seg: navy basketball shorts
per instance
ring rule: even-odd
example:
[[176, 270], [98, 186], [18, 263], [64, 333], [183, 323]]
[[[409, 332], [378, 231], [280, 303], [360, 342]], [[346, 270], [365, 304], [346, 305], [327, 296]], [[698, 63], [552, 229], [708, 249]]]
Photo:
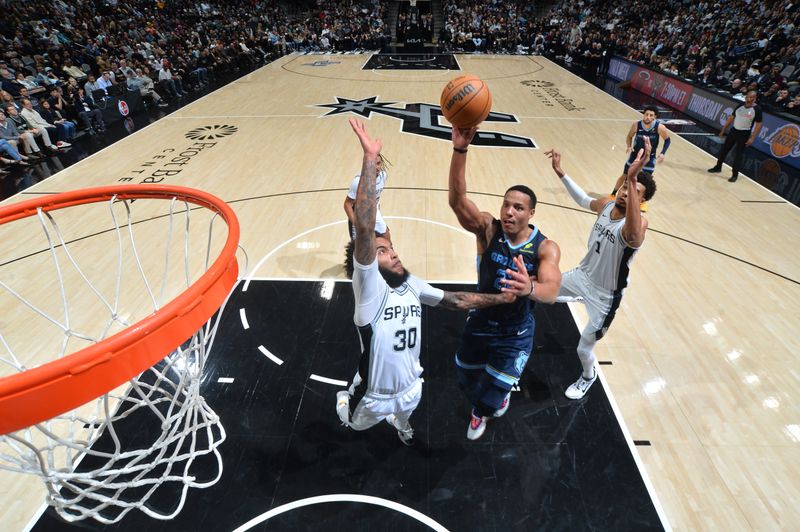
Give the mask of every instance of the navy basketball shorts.
[[[653, 154], [650, 158], [645, 164], [641, 170], [650, 173], [654, 173], [655, 168], [656, 164], [656, 158]], [[630, 167], [633, 163], [636, 157], [636, 152], [632, 152], [625, 164], [623, 174], [627, 174]]]
[[462, 335], [462, 344], [454, 359], [458, 367], [465, 370], [478, 370], [485, 371], [497, 387], [510, 391], [519, 381], [532, 350], [535, 322], [531, 313], [524, 320], [514, 323], [500, 323], [469, 316]]

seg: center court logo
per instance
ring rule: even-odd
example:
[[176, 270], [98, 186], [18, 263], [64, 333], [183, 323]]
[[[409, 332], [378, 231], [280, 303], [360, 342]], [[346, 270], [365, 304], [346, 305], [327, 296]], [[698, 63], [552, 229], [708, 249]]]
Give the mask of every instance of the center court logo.
[[341, 63], [340, 61], [318, 60], [311, 63], [306, 63], [302, 65], [304, 66], [319, 67], [324, 67]]
[[237, 126], [227, 125], [212, 125], [210, 126], [204, 126], [191, 130], [185, 134], [185, 138], [192, 140], [212, 140], [232, 135], [238, 131]]
[[[397, 102], [379, 102], [377, 96], [360, 99], [350, 99], [336, 96], [337, 103], [323, 104], [315, 104], [316, 107], [331, 108], [324, 116], [328, 116], [346, 113], [353, 113], [368, 119], [374, 113], [402, 120], [402, 132], [450, 141], [451, 137], [451, 127], [447, 125], [439, 125], [439, 118], [443, 115], [440, 106], [426, 103], [406, 103], [403, 108], [391, 107]], [[482, 129], [476, 134], [472, 144], [482, 146], [537, 149], [537, 145], [531, 138], [490, 131]], [[514, 115], [491, 111], [484, 122], [503, 122], [518, 123], [519, 121]]]

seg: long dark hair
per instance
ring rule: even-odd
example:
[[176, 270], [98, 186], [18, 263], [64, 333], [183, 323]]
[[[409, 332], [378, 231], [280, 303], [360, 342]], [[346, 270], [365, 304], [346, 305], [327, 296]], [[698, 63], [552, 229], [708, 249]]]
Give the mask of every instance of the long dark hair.
[[353, 275], [354, 271], [354, 260], [353, 256], [355, 243], [352, 239], [345, 245], [345, 260], [343, 265], [347, 278], [352, 280]]

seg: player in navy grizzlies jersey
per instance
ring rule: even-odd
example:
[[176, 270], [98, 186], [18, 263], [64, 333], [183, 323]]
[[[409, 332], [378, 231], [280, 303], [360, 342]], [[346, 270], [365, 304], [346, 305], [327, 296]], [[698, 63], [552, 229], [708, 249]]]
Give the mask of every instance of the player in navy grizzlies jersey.
[[[442, 291], [409, 274], [404, 268], [389, 239], [375, 234], [377, 203], [376, 178], [381, 142], [370, 138], [363, 123], [351, 118], [350, 124], [358, 137], [364, 152], [361, 175], [354, 206], [356, 237], [348, 246], [346, 269], [352, 283], [355, 299], [354, 320], [360, 336], [362, 353], [358, 369], [348, 390], [337, 392], [337, 413], [344, 424], [356, 430], [364, 430], [385, 419], [396, 429], [402, 442], [409, 445], [413, 442], [413, 431], [408, 420], [421, 399], [422, 382], [419, 355], [422, 336], [421, 305], [438, 305], [452, 309], [469, 309], [511, 302], [515, 297], [510, 294], [484, 294]], [[350, 412], [350, 397], [357, 399], [355, 408]]]
[[596, 378], [594, 346], [606, 333], [614, 317], [628, 282], [628, 275], [631, 262], [643, 243], [648, 222], [641, 216], [640, 203], [650, 199], [657, 189], [652, 174], [641, 170], [650, 158], [651, 149], [649, 140], [645, 140], [645, 148], [639, 151], [628, 171], [627, 177], [615, 199], [592, 199], [561, 169], [561, 154], [555, 148], [545, 152], [552, 160], [552, 167], [575, 202], [583, 208], [587, 208], [598, 214], [588, 240], [588, 251], [578, 266], [563, 275], [558, 302], [581, 301], [586, 304], [589, 320], [582, 333], [576, 350], [583, 370], [578, 380], [566, 389], [565, 394], [570, 399], [582, 399]]
[[[626, 138], [626, 151], [628, 155], [623, 172], [616, 181], [611, 197], [615, 195], [625, 179], [629, 169], [640, 150], [644, 150], [644, 138], [649, 139], [651, 147], [651, 154], [644, 164], [643, 170], [652, 174], [655, 170], [656, 164], [662, 163], [671, 142], [668, 129], [658, 118], [658, 111], [656, 107], [648, 105], [644, 107], [642, 120], [635, 122], [631, 127]], [[656, 152], [661, 138], [665, 140], [660, 154], [656, 158]], [[646, 201], [641, 207], [643, 212], [647, 211]]]
[[[552, 302], [557, 295], [561, 278], [559, 267], [560, 251], [556, 243], [548, 239], [529, 222], [535, 211], [536, 195], [527, 187], [518, 185], [506, 190], [498, 221], [489, 212], [482, 212], [466, 195], [466, 164], [468, 147], [478, 128], [460, 130], [452, 128], [453, 151], [449, 176], [449, 203], [462, 227], [475, 234], [477, 243], [479, 291], [511, 293], [519, 297], [513, 303], [470, 312], [462, 337], [462, 342], [455, 359], [459, 385], [472, 405], [472, 413], [466, 437], [473, 440], [483, 436], [488, 418], [503, 416], [510, 402], [510, 391], [520, 378], [532, 350], [534, 323], [532, 312], [533, 301]], [[511, 271], [517, 271], [520, 276], [508, 279]]]

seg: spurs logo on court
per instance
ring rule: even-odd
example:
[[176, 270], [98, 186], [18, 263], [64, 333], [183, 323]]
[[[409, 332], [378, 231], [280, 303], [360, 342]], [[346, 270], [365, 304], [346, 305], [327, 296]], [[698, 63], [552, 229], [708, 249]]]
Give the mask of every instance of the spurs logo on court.
[[341, 63], [340, 61], [318, 60], [311, 63], [306, 63], [302, 66], [323, 67]]
[[[397, 102], [377, 102], [377, 97], [369, 97], [361, 100], [336, 97], [338, 103], [328, 104], [317, 104], [316, 107], [324, 107], [333, 109], [324, 116], [348, 113], [354, 113], [366, 118], [370, 117], [374, 113], [399, 119], [403, 122], [402, 131], [406, 133], [430, 137], [449, 141], [451, 137], [451, 129], [449, 125], [439, 125], [439, 117], [443, 115], [438, 105], [423, 103], [407, 103], [403, 108], [389, 107]], [[472, 145], [484, 146], [538, 149], [533, 139], [504, 133], [481, 130], [475, 135]], [[514, 115], [500, 112], [491, 112], [484, 122], [503, 122], [518, 123], [519, 121]]]
[[211, 140], [231, 135], [237, 132], [238, 130], [237, 126], [225, 125], [214, 125], [210, 126], [203, 126], [192, 130], [186, 133], [185, 137], [192, 140]]

